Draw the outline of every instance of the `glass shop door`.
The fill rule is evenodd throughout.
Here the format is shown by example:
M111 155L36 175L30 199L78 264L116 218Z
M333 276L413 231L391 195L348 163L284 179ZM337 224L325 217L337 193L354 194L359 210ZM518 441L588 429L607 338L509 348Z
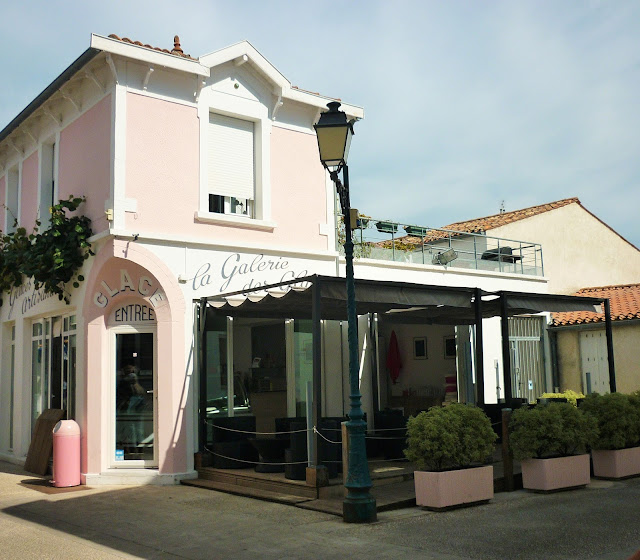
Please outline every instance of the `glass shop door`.
M114 337L114 386L115 429L112 461L113 466L131 466L152 467L157 466L157 447L154 442L157 428L157 406L155 344L155 332L115 332Z

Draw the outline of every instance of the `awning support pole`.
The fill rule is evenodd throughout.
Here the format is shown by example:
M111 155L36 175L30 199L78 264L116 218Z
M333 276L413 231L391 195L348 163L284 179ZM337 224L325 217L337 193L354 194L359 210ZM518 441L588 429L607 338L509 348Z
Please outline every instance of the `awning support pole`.
M481 288L475 288L475 326L476 330L475 335L475 358L476 380L476 406L482 406L485 404L484 389L484 367L483 344L482 308L481 293Z
M610 305L610 299L604 299L605 319L605 328L607 347L607 353L609 373L610 392L617 392L615 369L612 330L612 325Z
M313 424L318 430L322 416L322 390L321 367L321 281L316 278L312 285L312 337L313 367L312 371L313 387ZM314 432L312 444L312 467L321 464L321 457L319 457L319 444L318 435Z
M201 298L199 302L198 313L199 325L199 347L198 351L199 367L199 416L200 420L199 439L199 453L204 453L207 439L206 406L207 387L206 378L206 334L206 324L207 302L206 298Z
M502 291L500 294L501 318L502 357L503 359L503 381L505 402L507 407L511 407L512 395L511 366L508 316L507 295Z

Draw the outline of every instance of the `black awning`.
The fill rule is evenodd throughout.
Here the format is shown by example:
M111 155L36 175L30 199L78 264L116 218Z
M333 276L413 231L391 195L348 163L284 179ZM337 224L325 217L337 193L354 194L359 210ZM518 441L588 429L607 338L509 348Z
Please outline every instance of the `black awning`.
M356 307L358 315L377 313L395 322L446 324L461 325L475 323L475 288L426 285L368 280L356 280ZM240 292L236 292L205 298L209 305L208 314L219 316L310 319L312 312L313 285L319 286L321 319L347 320L346 307L347 295L345 278L314 275L295 280ZM602 300L572 296L545 294L532 294L517 292L482 292L482 317L487 318L500 316L500 297L507 297L508 316L546 312L573 311L592 311Z

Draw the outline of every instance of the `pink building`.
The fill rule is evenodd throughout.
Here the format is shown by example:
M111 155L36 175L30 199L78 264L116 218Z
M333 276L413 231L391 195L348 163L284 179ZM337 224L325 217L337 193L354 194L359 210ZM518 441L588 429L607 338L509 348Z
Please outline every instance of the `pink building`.
M2 295L0 342L2 349L0 388L0 458L23 463L37 417L46 408L61 408L81 426L81 467L83 483L171 483L195 475L194 454L201 450L202 417L253 413L259 426L272 427L274 418L305 415L304 383L312 376L309 361L311 331L304 320L228 319L206 328L207 352L202 352L196 302L203 298L317 274L339 276L345 264L337 248L335 188L319 162L314 124L331 99L296 88L247 41L195 59L183 53L177 36L172 50L162 50L125 39L92 35L90 47L0 133L0 230L10 232L16 222L30 231L38 218L46 229L51 205L72 195L87 197L78 211L92 220L94 257L86 260L79 288L69 287L69 305L34 287L30 280ZM486 321L483 361L492 374L478 381L471 365L456 358L456 347L469 351L473 329L448 323L423 325L386 323L381 329L373 316L362 316L363 405L370 418L389 405L413 412L408 399L441 402L448 386L448 397L473 401L474 383L481 382L496 401L494 365L502 362L498 323ZM521 260L476 260L474 266L443 262L414 253L389 262L383 245L357 263L356 277L515 292L546 292L541 265L515 267ZM343 327L339 321L323 323L323 370L337 377L322 386L322 414L333 417L344 416L348 401ZM394 329L406 358L398 384L393 386L384 370L384 351ZM352 119L364 118L362 108L344 103L341 108ZM207 394L201 395L198 372L205 371Z

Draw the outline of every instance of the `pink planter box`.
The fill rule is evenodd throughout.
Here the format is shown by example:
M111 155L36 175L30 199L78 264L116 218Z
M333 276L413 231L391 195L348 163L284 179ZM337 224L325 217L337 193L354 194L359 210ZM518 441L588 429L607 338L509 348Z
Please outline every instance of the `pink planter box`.
M640 447L617 450L592 450L592 458L593 462L594 476L604 478L618 479L633 476L640 474Z
M572 456L544 459L528 459L521 462L522 475L524 488L533 490L550 491L584 486L590 483L590 456L586 454Z
M494 497L493 484L493 466L488 466L442 472L420 471L414 471L414 480L417 505L436 509L440 509L458 505L490 500Z

